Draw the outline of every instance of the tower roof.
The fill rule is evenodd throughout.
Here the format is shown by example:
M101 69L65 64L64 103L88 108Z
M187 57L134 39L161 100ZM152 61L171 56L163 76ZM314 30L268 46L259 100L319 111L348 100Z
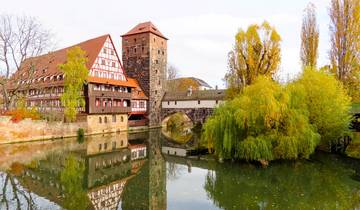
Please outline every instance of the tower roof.
M147 33L149 32L161 37L167 40L168 40L157 28L151 21L146 22L140 23L130 30L130 31L123 35L121 36L123 37L136 34Z

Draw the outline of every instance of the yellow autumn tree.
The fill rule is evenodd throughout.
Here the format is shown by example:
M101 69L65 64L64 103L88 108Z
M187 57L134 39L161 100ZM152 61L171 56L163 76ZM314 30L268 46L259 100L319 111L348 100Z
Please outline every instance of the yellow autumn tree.
M360 57L359 53L360 49L360 0L331 0L330 17L331 21L330 25L331 39L331 43L330 58L332 67L331 70L344 85L348 90L354 101L360 102Z
M247 30L240 29L235 38L235 45L233 50L229 53L228 64L229 69L225 77L228 88L228 96L232 98L239 93L239 91L247 85L252 84L259 75L263 75L271 77L275 74L279 67L281 59L281 50L280 48L281 38L275 28L271 26L268 22L264 21L261 25L254 24L249 26Z
M61 97L61 101L65 109L64 112L65 116L68 121L74 121L78 112L78 107L83 108L85 105L85 100L83 94L83 88L87 77L89 72L86 66L87 59L86 56L86 52L79 47L75 47L68 50L67 55L67 62L59 65L59 69L60 68L64 74L64 92Z
M315 6L314 4L310 3L305 10L302 24L301 33L301 50L300 55L303 68L307 67L308 66L316 69L318 55L319 33L319 29L317 24Z

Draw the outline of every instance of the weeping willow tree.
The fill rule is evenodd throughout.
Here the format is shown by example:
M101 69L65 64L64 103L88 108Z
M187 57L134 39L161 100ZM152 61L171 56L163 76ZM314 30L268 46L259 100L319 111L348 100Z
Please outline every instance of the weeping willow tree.
M324 72L310 68L306 68L298 80L285 86L281 86L269 78L262 76L255 80L254 84L245 87L243 93L216 109L213 116L206 121L204 128L203 140L208 144L208 148L215 151L216 155L221 158L228 159L232 158L250 160L263 160L307 158L315 149L318 144L330 145L350 133L348 129L351 118L349 114L350 104L350 99L342 85L335 77Z
M309 122L304 102L305 96L305 90L300 87L283 87L266 77L260 76L252 85L245 87L243 93L234 99L219 107L215 112L213 116L208 119L204 126L204 132L203 139L208 143L208 147L214 150L216 155L221 158L228 159L232 158L250 160L263 160L307 158L312 153L319 142L320 138L315 129Z

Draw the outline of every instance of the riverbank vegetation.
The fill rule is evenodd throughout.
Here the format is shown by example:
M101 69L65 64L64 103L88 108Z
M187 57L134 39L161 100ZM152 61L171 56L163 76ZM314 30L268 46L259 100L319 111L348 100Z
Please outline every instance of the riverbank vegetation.
M356 104L359 100L360 88L360 58L358 54L360 43L358 37L360 33L360 0L332 0L330 6L330 31L331 45L329 61L331 65L326 65L317 70L318 47L319 41L319 28L317 23L315 7L310 3L305 11L300 35L301 39L300 58L302 65L302 73L295 79L281 84L277 73L281 62L280 49L281 39L275 28L265 21L262 25L250 25L246 31L241 28L235 36L234 50L229 53L229 70L225 76L225 80L228 88L228 101L216 109L213 115L205 122L202 139L208 146L209 150L214 152L220 159L243 159L265 163L272 160L281 159L289 159L308 158L318 146L331 151L344 153L351 140L352 134L349 129L352 118L350 114L351 103Z
M241 93L215 110L214 115L208 119L204 126L203 140L207 142L208 148L213 151L219 158L230 159L243 159L253 161L269 161L277 159L289 159L308 158L319 144L330 146L332 143L345 135L349 135L348 127L350 119L349 111L350 107L350 98L340 82L327 73L308 68L303 73L299 79L286 85L280 85L268 77L264 76L258 77L253 84L245 87Z

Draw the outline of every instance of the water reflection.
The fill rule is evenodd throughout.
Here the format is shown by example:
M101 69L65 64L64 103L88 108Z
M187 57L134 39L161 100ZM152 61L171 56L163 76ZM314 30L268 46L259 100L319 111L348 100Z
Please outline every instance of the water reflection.
M249 164L219 164L215 162L195 159L183 156L178 147L168 143L162 138L160 130L152 130L148 132L132 134L120 133L114 135L94 136L86 138L84 143L77 143L76 139L65 139L58 141L12 145L5 145L0 147L0 179L0 209L121 209L125 210L200 209L355 209L360 207L360 182L352 179L356 167L360 167L359 162L324 154L316 154L311 161L285 162L274 163L268 169L261 169Z

